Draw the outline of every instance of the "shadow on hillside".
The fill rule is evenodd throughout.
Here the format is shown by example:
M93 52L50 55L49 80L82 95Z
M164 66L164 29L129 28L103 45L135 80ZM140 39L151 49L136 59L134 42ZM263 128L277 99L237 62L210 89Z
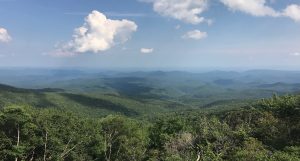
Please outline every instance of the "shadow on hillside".
M54 88L50 88L36 89L32 89L18 88L7 85L0 84L0 91L14 92L17 93L30 93L28 92L35 93L50 92L64 92L64 90L62 89Z
M150 92L153 88L147 86L142 82L146 82L146 79L140 78L130 77L126 77L124 78L108 78L104 79L107 85L112 88L117 90L121 95L132 96L140 96L146 93L146 94Z
M46 95L43 93L34 93L34 94L38 101L35 103L34 102L34 106L40 108L57 107L57 105L56 105L47 99Z
M56 105L47 99L47 97L45 93L42 92L52 92L63 91L59 89L44 88L46 89L28 89L18 88L6 85L0 84L0 91L3 97L8 100L6 102L21 104L28 104L33 106L39 108L56 107ZM4 106L4 104L2 101L2 106Z
M122 105L113 103L109 101L97 98L95 98L87 96L75 94L66 93L62 93L61 95L84 106L88 106L92 108L102 108L111 111L124 114L124 115L131 116L138 115L138 113L136 111L129 109Z

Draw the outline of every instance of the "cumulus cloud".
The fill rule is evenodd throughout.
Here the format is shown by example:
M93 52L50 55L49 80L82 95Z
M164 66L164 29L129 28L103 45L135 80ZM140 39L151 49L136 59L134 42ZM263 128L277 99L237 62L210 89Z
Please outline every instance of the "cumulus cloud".
M203 18L202 13L208 9L208 4L210 0L138 0L144 2L153 3L153 10L159 14L163 16L168 17L179 20L191 24L198 24L202 22L208 23L208 25L211 25L213 21L209 19ZM292 4L287 6L283 11L279 11L272 8L269 4L275 3L275 0L219 0L222 4L226 6L230 10L235 12L236 11L242 12L254 16L261 17L265 16L276 17L287 17L292 19L295 21L300 22L300 5Z
M98 11L92 11L85 19L85 23L81 27L74 29L73 39L67 43L60 46L52 55L57 56L71 56L77 53L82 53L89 52L98 53L109 49L118 44L124 43L130 39L132 33L137 30L137 26L135 22L124 19L122 20L115 20L109 19L103 14Z
M154 11L163 16L172 18L183 21L184 22L192 24L198 24L205 21L205 18L200 15L207 9L208 4L208 0L149 0L145 1L143 2L152 2Z
M140 52L143 53L147 53L145 54L150 53L151 53L155 50L152 48L141 48Z
M206 32L202 32L198 30L192 30L194 31L190 31L186 33L181 37L184 39L191 39L198 40L203 39L207 37L207 33Z
M0 27L0 42L7 42L11 41L11 38L7 30L3 28Z
M273 8L267 5L267 0L220 0L221 2L231 10L234 11L239 11L255 16L262 16L281 17L287 17L292 19L297 22L300 22L300 5L292 4L287 6L282 12L274 10ZM271 3L274 3L272 0Z
M231 10L234 11L239 11L255 16L269 16L276 17L280 16L280 13L279 13L272 8L266 5L266 0L220 0L221 2Z
M300 22L300 5L293 4L288 6L287 7L283 12L283 15L292 19L297 22Z

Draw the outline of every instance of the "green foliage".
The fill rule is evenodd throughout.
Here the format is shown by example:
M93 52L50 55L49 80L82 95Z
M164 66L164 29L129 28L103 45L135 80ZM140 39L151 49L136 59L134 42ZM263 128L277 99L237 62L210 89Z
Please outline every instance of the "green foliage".
M8 160L12 160L15 158L25 159L27 157L25 152L28 151L32 150L34 144L39 141L39 140L35 138L36 126L32 122L32 116L28 113L26 113L25 109L18 107L13 106L9 107L3 108L0 114L0 119L1 145L0 156L3 156L3 159Z
M233 133L227 124L220 122L218 118L213 117L211 118L203 117L193 123L196 137L195 142L198 153L200 157L204 160L219 160L225 157L231 150L235 145L236 140L233 137Z
M258 109L262 109L266 111L271 112L278 120L277 126L281 131L280 130L281 137L281 141L285 143L283 147L285 146L300 145L300 134L299 136L300 130L300 97L294 96L287 96L279 97L275 95L272 99L266 100L262 100L257 106Z
M155 148L162 147L165 143L167 141L172 137L178 133L182 132L184 128L184 124L181 119L175 116L169 116L171 117L163 118L159 118L153 125L150 129L150 131L151 147Z
M146 151L147 137L143 126L137 122L131 119L125 118L121 116L109 116L101 120L101 129L100 131L103 136L104 144L103 159L108 160L124 160L133 161L142 160L143 157Z
M259 161L264 161L269 160L269 157L270 151L267 150L261 142L254 138L249 137L243 142L241 147L237 149L235 153L231 159L233 160L240 161L254 161L252 160Z
M275 96L271 99L263 100L242 108L215 112L211 111L201 112L197 110L186 111L167 114L163 113L158 116L152 116L149 120L145 118L141 120L120 115L109 115L105 117L91 117L80 110L76 112L72 109L62 108L37 108L26 105L5 105L0 110L0 160L8 161L13 160L20 160L74 161L86 160L107 161L186 161L193 160L198 161L217 160L250 161L254 160L263 161L295 161L300 160L300 151L299 132L300 128L299 109L300 102L298 96L287 96L281 97ZM88 104L101 104L98 99L94 102L95 96L88 96L76 101ZM104 101L107 106L118 106ZM57 97L49 93L48 97ZM58 99L65 98L62 94ZM81 96L76 95L76 99Z

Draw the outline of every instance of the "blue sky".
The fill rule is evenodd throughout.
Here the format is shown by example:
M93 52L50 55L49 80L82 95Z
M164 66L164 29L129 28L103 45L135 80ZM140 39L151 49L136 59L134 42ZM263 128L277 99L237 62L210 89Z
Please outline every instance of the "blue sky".
M0 31L0 66L41 67L85 67L108 68L150 68L161 69L172 68L177 69L208 68L229 69L233 68L254 69L260 68L300 70L300 0L294 0L242 0L242 4L235 0L121 0L53 0L49 1L31 0L0 0L0 27L3 32ZM84 31L83 35L74 31L81 27ZM106 16L105 20L101 19ZM101 20L101 24L97 22Z

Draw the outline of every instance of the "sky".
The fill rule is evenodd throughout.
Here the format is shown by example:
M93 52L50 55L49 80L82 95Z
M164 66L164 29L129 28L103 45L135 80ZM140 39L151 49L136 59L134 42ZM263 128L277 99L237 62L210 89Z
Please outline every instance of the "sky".
M300 0L121 0L5 0L0 0L0 67L56 67L118 68L161 69L201 69L205 68L224 69L277 69L300 70Z

